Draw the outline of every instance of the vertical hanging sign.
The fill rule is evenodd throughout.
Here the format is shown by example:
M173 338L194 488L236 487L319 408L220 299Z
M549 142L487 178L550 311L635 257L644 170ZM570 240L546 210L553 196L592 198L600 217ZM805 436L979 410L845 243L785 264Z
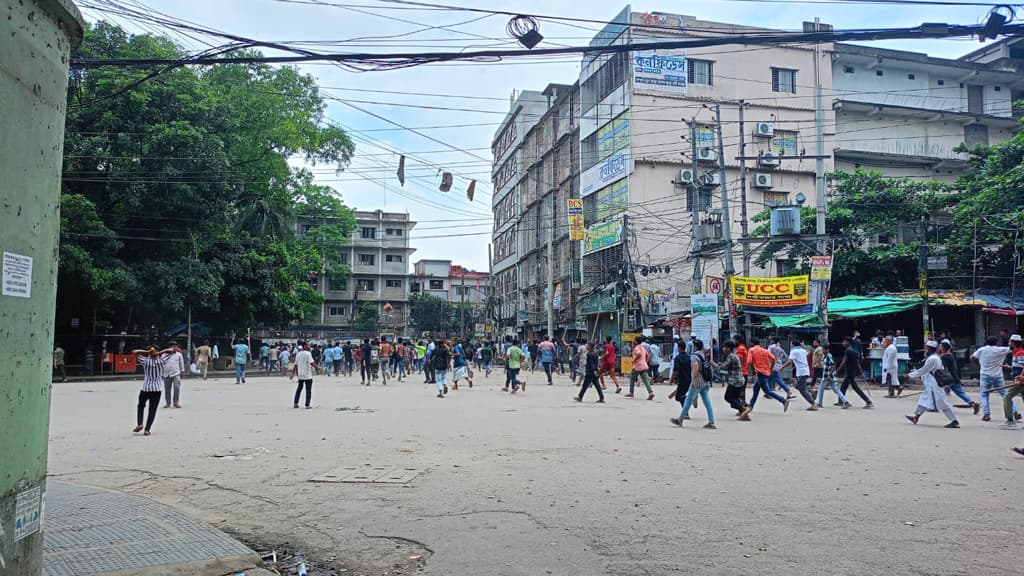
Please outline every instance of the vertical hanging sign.
M571 198L567 200L567 209L569 228L570 240L575 241L583 241L585 234L585 228L583 212L583 200Z

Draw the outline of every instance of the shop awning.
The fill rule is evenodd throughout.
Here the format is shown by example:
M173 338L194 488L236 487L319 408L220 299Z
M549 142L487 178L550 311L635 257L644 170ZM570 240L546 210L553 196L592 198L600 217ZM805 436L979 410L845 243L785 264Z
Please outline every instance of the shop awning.
M885 295L873 296L863 296L849 295L827 301L829 319L857 318L897 313L911 309L921 305L922 298ZM787 316L773 316L765 320L763 324L767 327L821 327L817 314L800 314Z

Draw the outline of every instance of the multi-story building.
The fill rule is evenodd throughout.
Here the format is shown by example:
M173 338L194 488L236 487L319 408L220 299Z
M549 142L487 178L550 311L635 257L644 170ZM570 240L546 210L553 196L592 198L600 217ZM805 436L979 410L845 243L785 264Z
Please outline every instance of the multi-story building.
M859 168L879 171L888 176L938 180L952 182L967 169L968 153L957 151L960 145L990 145L1009 140L1019 127L1012 109L1012 102L1023 95L1017 91L1023 78L1008 58L997 57L1003 52L1010 53L1010 40L1003 40L956 60L932 57L920 53L836 43L832 75L834 92L831 99L836 119L834 150L836 169L849 171Z
M723 276L725 247L722 241L722 193L727 194L731 222L748 221L765 208L815 204L815 90L817 80L825 94L831 94L831 44L758 46L730 45L700 48L609 53L584 58L580 78L580 190L587 229L582 251L584 296L580 306L592 329L606 335L637 328L652 318L688 305L687 296L708 276ZM609 45L740 34L765 33L765 29L697 20L693 17L658 13L631 13L624 9L591 43ZM785 272L790 263L783 260L751 273L763 275ZM739 241L733 248L736 273L746 268ZM831 108L824 106L824 126L836 125ZM716 128L715 105L721 106L721 146ZM743 235L745 222L731 230L733 239ZM831 128L824 135L824 150L831 150ZM694 201L698 218L697 237L693 236ZM693 271L697 261L701 266L695 283ZM829 157L824 170L833 168Z
M490 277L488 273L472 270L459 265L453 264L451 260L428 260L424 259L414 263L410 281L410 294L426 294L441 298L450 303L465 303L482 308L487 302L490 286Z
M372 303L378 310L378 328L402 333L408 320L409 280L409 259L415 249L410 246L409 235L416 223L407 214L377 211L356 211L356 228L348 245L339 250L337 264L349 266L352 277L339 285L332 285L328 277L317 283L317 288L323 299L319 328L326 336L353 333L353 325L361 307L366 303ZM322 223L300 220L298 232L304 235L309 228Z

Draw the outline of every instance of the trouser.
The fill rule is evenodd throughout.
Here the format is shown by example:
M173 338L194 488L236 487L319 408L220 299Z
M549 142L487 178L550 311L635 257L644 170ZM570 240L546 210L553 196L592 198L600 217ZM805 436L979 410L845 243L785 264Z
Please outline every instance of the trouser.
M179 403L180 389L180 375L173 376L166 376L163 378L165 395L165 400L168 405L172 403L172 391L173 393L173 402L175 405Z
M786 399L771 390L769 386L769 382L772 376L757 373L753 393L749 405L752 410L755 405L760 392L763 391L766 396L775 399L781 403L785 403Z
M883 385L887 386L889 396L894 396L897 390L902 387L898 373L884 372L883 375Z
M149 431L154 421L158 406L160 401L161 395L161 391L146 391L144 390L139 392L137 411L137 426L143 426L143 420L144 408L148 401L148 414L145 425L145 431Z
M724 398L727 403L735 410L740 411L746 407L745 396L745 386L735 386L730 384L726 386Z
M398 358L394 360L395 367L395 371L400 379L404 377L406 373L405 370L405 364L403 359Z
M371 365L368 361L363 361L360 372L361 380L365 383L371 380L373 375Z
M852 367L848 367L841 386L840 389L845 394L848 388L852 387L855 393L868 405L872 404L871 400L866 395L857 383L855 377Z
M236 363L235 369L236 383L237 384L246 377L246 365L244 361L240 363Z
M428 365L424 365L425 383L434 383L435 377L435 371L431 366L427 364Z
M630 375L629 386L629 393L632 394L634 393L635 384L637 379L641 379L648 393L649 394L653 393L649 378L646 370L633 370Z
M840 388L836 384L834 378L829 377L827 378L823 378L819 385L817 395L817 404L822 407L826 387L830 387L832 391L836 394L840 402L847 404L848 402L846 397Z
M824 372L822 367L818 367L812 369L812 377L811 386L813 387L822 385L821 384Z
M520 368L507 368L507 373L506 388L510 385L514 387L519 385L518 375L520 371Z
M685 400L679 417L681 421L687 414L694 402L694 398L699 395L704 406L707 412L709 423L714 423L714 412L710 397L710 386L706 385L698 390L696 387L691 386L687 392Z
M990 403L989 399L990 389L1003 386L1004 384L1002 377L995 377L983 374L980 377L981 408L984 415L990 415ZM1005 398L1006 394L1006 390L999 390L998 393Z
M203 379L207 378L209 362L200 362L199 361L198 366L201 372Z
M1013 399L1018 396L1024 397L1022 394L1022 389L1024 386L1018 385L1018 386L1008 389L1003 397L1003 401L1004 415L1007 422L1015 422L1015 414L1013 404Z
M579 366L577 361L573 360L569 360L569 369L572 380L574 383L576 378Z
M652 381L656 382L658 381L660 364L649 364L649 374Z
M301 391L305 388L305 406L309 408L311 400L311 394L313 379L299 379L297 387L294 396L293 405L298 406Z
M967 394L963 388L962 383L957 382L952 385L948 388L958 397L965 402L972 405L976 402Z
M508 388L512 385L513 379L512 370L506 362L505 369L505 383L504 388Z
M565 362L563 359L559 359L557 362L559 375L560 374L564 374L565 370L564 369Z
M578 396L582 400L589 387L592 386L596 389L600 400L604 401L604 395L601 387L599 384L597 375L591 372L585 375Z
M796 387L800 394L809 404L814 405L815 401L809 391L808 380L809 376L796 376Z
M552 384L552 362L542 362L542 366L547 378L549 385Z
M790 388L786 385L782 379L779 371L775 370L772 374L770 378L770 388L774 389L775 385L779 387L786 392L787 396L791 395Z
M333 368L333 360L329 359L324 359L323 364L323 370L325 375L331 375Z

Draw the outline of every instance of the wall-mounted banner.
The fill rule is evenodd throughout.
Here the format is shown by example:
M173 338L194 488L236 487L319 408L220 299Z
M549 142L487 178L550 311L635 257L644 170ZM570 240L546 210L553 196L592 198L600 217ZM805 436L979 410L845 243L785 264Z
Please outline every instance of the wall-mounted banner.
M718 294L692 294L691 299L691 332L704 342L705 346L710 349L711 341L718 338L719 319Z
M827 281L831 279L832 269L832 256L811 256L811 272L810 276L811 280L822 280Z
M567 201L567 209L570 240L575 241L583 240L585 235L585 228L583 210L583 200L570 198Z
M775 278L763 278L734 276L731 283L733 300L736 305L758 307L791 307L809 304L809 276L798 276Z
M685 50L657 50L635 51L633 55L633 64L634 84L637 89L643 89L684 94L687 92L687 76Z
M602 188L630 174L633 170L633 163L629 149L625 149L584 171L580 176L580 197L584 198Z
M623 225L623 221L619 219L593 225L586 229L585 236L583 242L583 254L587 255L622 243Z

